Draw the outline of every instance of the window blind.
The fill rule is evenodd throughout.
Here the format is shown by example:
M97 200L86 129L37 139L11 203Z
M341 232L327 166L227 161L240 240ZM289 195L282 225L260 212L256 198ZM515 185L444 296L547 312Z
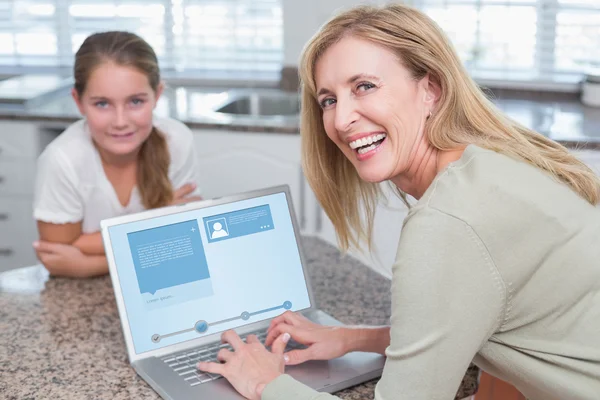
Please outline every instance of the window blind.
M282 0L1 0L0 5L0 66L71 67L73 55L85 37L93 32L116 29L133 31L146 39L156 51L163 69L182 71L202 70L228 72L278 72L282 66L283 46ZM600 0L413 0L412 4L430 15L448 33L464 63L476 78L539 81L559 81L563 79L580 79L581 74L594 67L600 67Z
M434 19L450 37L464 63L474 76L481 78L538 81L560 81L564 79L577 79L588 70L600 67L600 1L596 0L414 0L413 4Z
M137 33L154 48L163 69L184 70L251 71L280 71L283 57L283 34L281 0L18 0L0 1L0 65L70 67L73 62L73 56L85 38L91 33L109 30L125 30Z

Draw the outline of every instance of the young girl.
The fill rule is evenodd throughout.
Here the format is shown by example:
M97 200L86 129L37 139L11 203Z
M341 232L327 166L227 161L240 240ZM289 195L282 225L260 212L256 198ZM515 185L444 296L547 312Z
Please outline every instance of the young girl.
M163 90L160 78L157 58L152 48L137 35L126 32L105 32L88 36L76 54L72 95L84 119L74 123L46 148L39 158L34 201L34 217L37 221L40 238L33 245L40 260L52 275L79 277L86 277L108 273L108 269L100 232L100 220L139 211L199 199L195 182L196 166L192 133L183 123L170 119L153 117L153 111Z

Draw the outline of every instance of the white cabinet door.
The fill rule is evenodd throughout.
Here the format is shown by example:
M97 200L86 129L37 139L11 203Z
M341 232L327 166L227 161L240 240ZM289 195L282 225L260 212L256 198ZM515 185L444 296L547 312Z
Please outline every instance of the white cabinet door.
M22 267L38 263L32 245L33 241L37 239L37 231L36 224L32 217L32 203L30 199L19 197L0 197L0 272L11 269Z
M209 198L285 184L289 185L297 216L302 226L304 204L303 199L303 178L300 160L300 138L298 134L235 132L220 130L194 130L194 137L199 169L199 185L204 197Z
M37 262L31 243L37 238L37 231L32 215L33 182L35 177L36 158L44 147L36 123L23 121L0 121L0 271L27 266Z
M35 159L41 150L39 143L39 138L37 125L31 122L11 121L0 121L0 159Z
M20 160L4 159L0 158L0 196L11 195L22 195L31 198L34 190L35 168L36 170L35 159L24 159Z

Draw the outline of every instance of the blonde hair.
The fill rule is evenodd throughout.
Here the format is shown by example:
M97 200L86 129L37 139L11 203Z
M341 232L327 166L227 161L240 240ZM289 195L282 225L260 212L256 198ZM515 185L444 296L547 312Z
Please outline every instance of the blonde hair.
M325 51L343 38L349 36L369 41L393 52L417 81L428 75L442 90L434 115L426 121L425 135L429 143L438 150L450 150L473 144L524 161L545 171L557 180L564 183L594 206L600 199L600 181L593 171L559 144L511 120L498 110L468 75L448 38L435 22L418 10L404 5L395 4L381 7L359 6L342 13L328 21L304 48L299 70L302 87L302 105L301 128L303 167L306 177L316 196L335 227L340 245L344 250L351 246L359 248L362 241L371 244L374 214L380 192L379 184L362 181L351 163L327 136L322 122L322 111L317 101L315 77L315 65ZM365 215L361 218L361 208Z
M118 65L127 66L132 66L147 76L151 88L156 92L160 83L160 75L157 57L151 46L140 37L130 32L118 31L112 31L93 34L86 38L76 54L74 68L75 89L80 97L84 92L89 78L94 70L105 62L112 62ZM168 205L173 199L173 188L168 175L168 171L171 159L165 136L154 126L149 136L142 145L138 154L137 186L139 191L142 203L147 209Z

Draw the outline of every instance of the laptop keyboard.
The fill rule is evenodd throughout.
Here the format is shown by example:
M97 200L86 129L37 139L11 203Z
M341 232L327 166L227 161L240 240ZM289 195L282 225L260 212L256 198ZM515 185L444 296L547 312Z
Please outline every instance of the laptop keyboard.
M229 344L213 344L208 346L193 349L173 355L166 356L161 359L191 386L195 386L222 378L222 375L208 373L197 369L196 364L201 361L206 362L219 362L217 359L217 354L222 348L233 350ZM285 352L295 349L306 347L292 340L290 340L286 347ZM254 333L258 338L261 343L264 343L267 333L265 329ZM252 333L241 336L242 340L246 342L246 337Z

